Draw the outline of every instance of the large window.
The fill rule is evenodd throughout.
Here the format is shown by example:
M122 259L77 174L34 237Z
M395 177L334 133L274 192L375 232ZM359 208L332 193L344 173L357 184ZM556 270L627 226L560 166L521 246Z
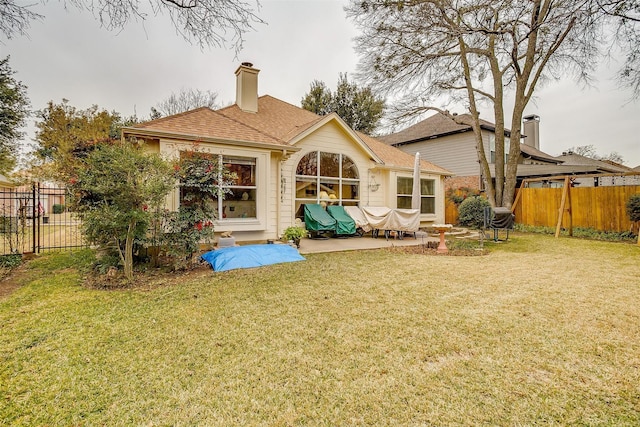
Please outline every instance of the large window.
M421 201L420 214L435 214L435 180L431 179L420 179L421 189ZM411 209L412 201L413 178L407 177L397 177L397 208L406 209Z
M241 218L249 218L254 219L257 217L256 210L257 192L256 177L256 159L247 157L233 157L218 155L211 155L211 159L216 159L217 169L219 176L213 180L217 182L224 181L221 187L223 190L223 197L214 197L213 206L217 220L221 220ZM180 194L180 203L185 203L189 192L189 188L182 187ZM225 181L221 179L223 169L235 175L232 181Z
M306 154L299 162L296 169L296 211L300 214L300 205L311 203L327 205L331 204L348 205L357 205L360 198L360 180L356 165L347 155L315 151Z

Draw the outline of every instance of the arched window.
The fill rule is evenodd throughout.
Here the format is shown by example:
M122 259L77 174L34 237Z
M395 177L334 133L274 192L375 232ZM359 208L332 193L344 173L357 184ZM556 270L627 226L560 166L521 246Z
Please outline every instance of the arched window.
M302 216L300 206L307 203L326 204L337 204L347 206L354 206L358 204L360 197L360 181L357 167L351 158L343 154L314 151L306 154L299 162L296 169L296 216Z

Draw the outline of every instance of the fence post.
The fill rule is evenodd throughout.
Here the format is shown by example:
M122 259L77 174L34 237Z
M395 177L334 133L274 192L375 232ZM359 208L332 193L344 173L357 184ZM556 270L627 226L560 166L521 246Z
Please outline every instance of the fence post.
M565 206L569 190L569 185L570 183L569 176L565 176L563 191L562 195L561 202L559 210L558 219L556 227L555 238L559 237L563 217L565 209Z
M36 254L36 234L40 234L36 232L36 227L38 222L36 216L37 211L36 202L37 204L36 195L36 183L32 183L32 213L31 211L32 216L32 253Z

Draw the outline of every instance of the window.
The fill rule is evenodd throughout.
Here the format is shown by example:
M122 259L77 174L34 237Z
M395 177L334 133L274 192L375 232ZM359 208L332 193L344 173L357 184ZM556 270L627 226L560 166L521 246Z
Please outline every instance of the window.
M314 151L306 154L299 162L296 169L296 212L298 217L302 217L301 205L308 203L323 204L358 205L360 182L357 167L351 158L343 154Z
M420 214L435 214L435 180L431 179L420 179L421 189L421 201ZM405 177L397 177L397 208L406 209L411 209L412 201L413 178Z
M495 164L495 158L496 160L495 153L496 147L495 136L494 134L491 134L489 138L490 150L490 164ZM508 155L510 147L510 140L509 138L505 138L504 142L504 146L505 164L508 160Z
M219 166L212 166L218 169L218 175L212 181L213 183L222 181L222 167L236 176L232 181L224 182L221 187L223 189L224 197L214 197L212 209L213 208L217 220L233 219L238 218L247 218L254 219L257 217L256 210L257 192L256 177L256 159L248 157L231 157L219 155L210 155L211 159L216 161L211 163ZM190 203L190 192L189 187L182 187L180 193L180 203ZM207 185L212 185L210 181Z
M220 156L223 166L230 172L235 174L237 178L227 185L223 185L223 189L229 190L225 193L224 198L216 199L218 212L222 211L222 215L218 215L218 219L252 218L256 219L256 203L257 197L256 174L256 159L254 158Z
M496 151L495 143L495 137L492 133L489 138L490 150L490 164L495 164L495 149Z

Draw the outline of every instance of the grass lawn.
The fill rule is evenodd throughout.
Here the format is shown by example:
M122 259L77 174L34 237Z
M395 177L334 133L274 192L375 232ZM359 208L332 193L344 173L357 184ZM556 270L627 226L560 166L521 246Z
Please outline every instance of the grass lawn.
M307 261L248 270L182 276L174 283L116 292L83 288L78 267L89 263L89 252L44 256L29 263L23 274L25 285L0 300L0 425L329 425L437 425L640 425L640 246L514 233L507 243L491 244L491 255L471 257L434 256L387 250L307 255Z

